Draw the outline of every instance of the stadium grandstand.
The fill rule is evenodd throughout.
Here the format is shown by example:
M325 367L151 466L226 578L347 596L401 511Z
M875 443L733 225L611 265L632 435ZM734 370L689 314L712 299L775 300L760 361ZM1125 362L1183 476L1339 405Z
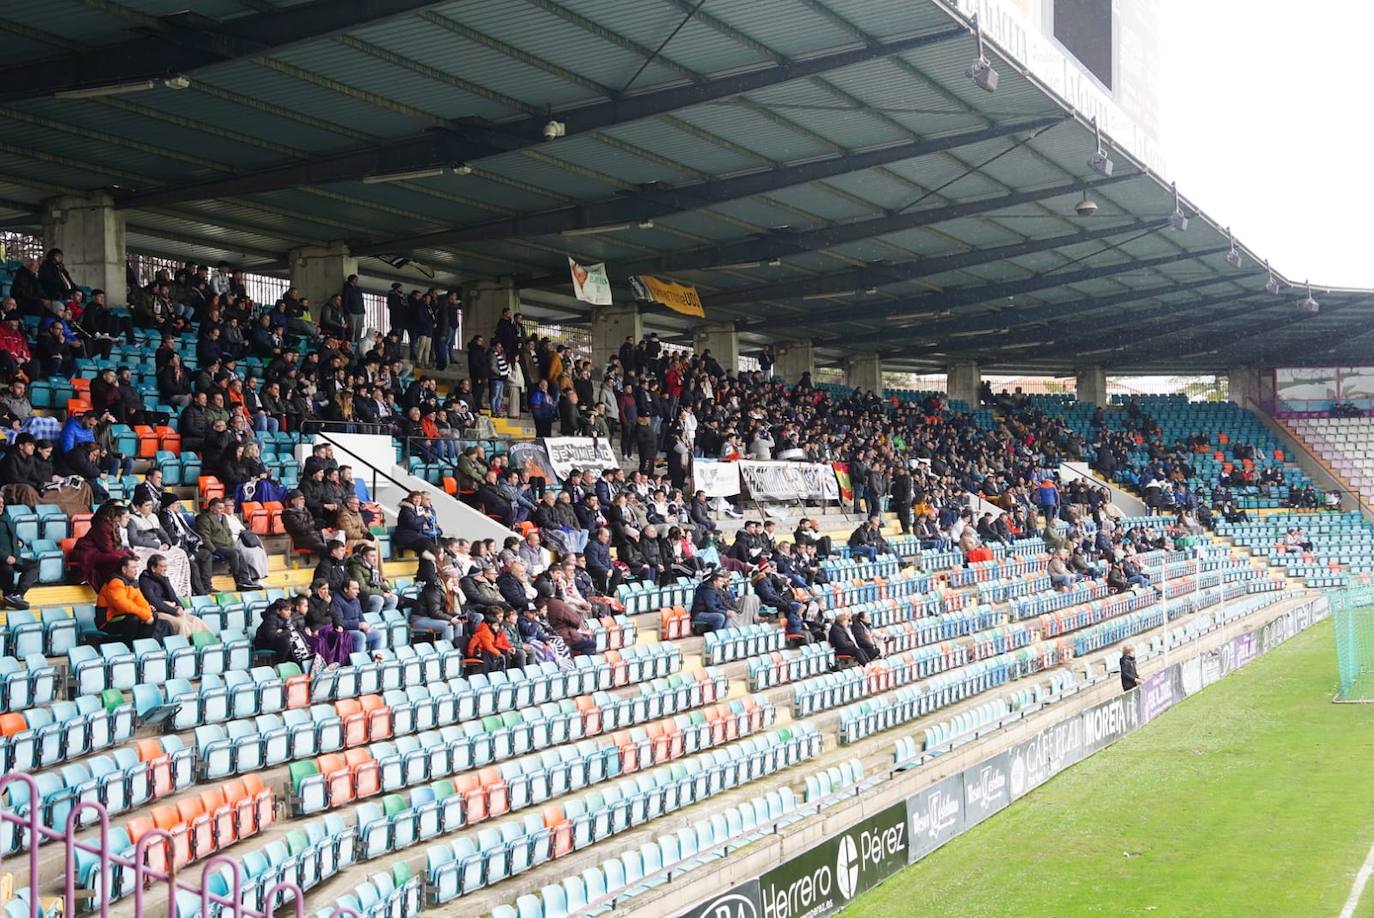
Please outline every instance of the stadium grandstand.
M0 21L0 243L0 596L0 910L4 916L311 915L827 915L1059 770L1011 745L1081 717L1089 755L1250 658L1178 668L1263 633L1250 657L1326 615L1325 590L1374 572L1374 404L1360 374L1369 291L1296 286L1162 180L1148 155L1017 61L1015 44L960 6L928 0L640 0L210 0L189 13L152 0L44 0ZM1108 392L1109 376L1219 376L1230 401ZM1073 392L995 390L983 377L1071 378ZM944 374L941 390L902 388Z

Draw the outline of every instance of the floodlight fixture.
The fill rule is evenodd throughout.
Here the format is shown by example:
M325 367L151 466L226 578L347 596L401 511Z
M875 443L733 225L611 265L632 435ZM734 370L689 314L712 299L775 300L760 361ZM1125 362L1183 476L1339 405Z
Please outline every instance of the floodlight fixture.
M968 69L967 76L979 87L990 93L995 92L998 84L998 74L986 56L984 51L982 31L978 16L975 12L972 17L972 25L977 43L978 56Z

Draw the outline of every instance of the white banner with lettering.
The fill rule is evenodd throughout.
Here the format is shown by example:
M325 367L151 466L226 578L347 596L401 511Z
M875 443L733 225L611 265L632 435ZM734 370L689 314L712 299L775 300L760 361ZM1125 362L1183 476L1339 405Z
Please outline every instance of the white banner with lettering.
M743 460L737 463L740 475L752 499L759 500L839 500L839 488L833 467L828 464Z
M692 466L692 472L695 488L703 491L708 498L732 497L741 493L739 462L722 462L710 460L694 459Z
M574 467L585 471L591 469L601 472L620 466L608 440L583 437L545 437L543 441L552 469L559 479L565 479Z

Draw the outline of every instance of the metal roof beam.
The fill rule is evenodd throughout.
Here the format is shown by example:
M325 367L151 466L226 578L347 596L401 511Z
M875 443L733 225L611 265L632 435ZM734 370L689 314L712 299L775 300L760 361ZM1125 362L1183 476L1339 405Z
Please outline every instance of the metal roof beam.
M1153 287L1126 291L1064 303L1049 304L1025 309L986 313L969 318L952 317L909 329L910 336L919 339L961 332L986 331L1023 326L1041 322L1072 318L1101 309L1136 301L1182 292L1227 282L1227 278L1215 277L1179 284L1169 284ZM925 351L945 351L948 345L936 342L925 348L914 347L890 348L881 352L885 356L903 356ZM892 339L898 333L892 330L875 335L841 338L843 344L863 344Z
M475 123L458 130L442 152L425 143L428 133L397 139L383 148L357 148L335 155L295 161L236 176L162 189L126 199L130 205L163 204L267 192L313 182L351 180L385 171L404 172L474 161L503 152L547 143L542 133L549 118L565 123L568 134L581 134L674 111L920 48L967 34L962 27L952 27L874 46L844 51L676 87L614 97L607 101L501 124ZM433 5L410 0L410 6ZM379 167L379 158L385 158L385 169Z
M850 307L807 316L789 316L750 325L753 330L770 330L794 327L800 324L808 325L912 318L935 313L944 313L961 306L970 306L1045 289L1069 285L1168 264L1187 258L1198 257L1226 249L1211 249L1183 256L1170 255L1138 260L1129 258L1121 262L1065 272L1038 273L1022 279L965 287L956 287L878 304L873 311L863 311ZM890 337L894 331L888 330L878 337ZM956 318L949 321L958 323L963 320ZM873 336L860 336L861 341Z
M1030 191L1010 193L982 199L796 232L773 232L762 236L695 250L614 265L617 271L629 274L670 274L678 271L699 270L722 265L767 261L792 255L826 249L854 242L1067 195L1139 177L1141 173L1119 173L1109 179L1080 180Z
M921 157L1026 131L1031 131L1062 121L1066 116L1059 115L953 134L859 153L844 154L780 168L668 188L649 187L620 197L431 233L366 243L355 248L362 252L393 251L399 248L439 247L469 241L489 242L509 238L554 235L571 230L643 221L676 213L686 212L903 160Z
M904 282L1063 247L1068 247L1144 228L1148 223L1143 220L1135 220L1119 225L1012 244L926 257L914 261L895 264L877 264L811 277L727 290L708 296L711 307L755 303L829 294L837 294Z
M191 12L162 17L140 17L141 28L150 34L94 49L75 67L69 53L0 70L0 85L6 86L5 97L10 102L53 95L59 92L131 83L186 74L219 63L260 54L336 32L436 5L437 0L313 0L293 7L218 21Z

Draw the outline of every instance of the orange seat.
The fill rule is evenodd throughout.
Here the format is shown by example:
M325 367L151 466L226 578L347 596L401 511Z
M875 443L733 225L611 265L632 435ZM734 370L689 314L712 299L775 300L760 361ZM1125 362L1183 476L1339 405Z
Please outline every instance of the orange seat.
M66 411L69 417L75 415L83 415L89 413L93 410L91 403L86 398L73 398L67 400L66 407Z
M181 451L181 438L179 432L168 426L157 426L155 430L159 450L169 451L179 455Z
M352 772L342 755L332 753L317 757L316 764L318 773L324 775L326 784L326 796L329 806L337 806L354 799Z
M153 428L146 425L135 425L133 429L138 438L138 456L144 458L153 458L156 454L158 447L158 437Z
M344 732L344 743L348 746L355 746L367 741L367 720L358 699L341 699L335 702L335 709L343 724Z
M359 700L361 708L367 719L368 738L372 741L389 738L391 734L391 711L379 695L363 695Z
M23 715L18 713L8 713L6 714L0 714L0 736L10 737L27 729L27 723Z
M583 718L583 735L595 735L601 733L601 710L592 697L583 695L576 698L575 703Z
M552 853L555 858L563 856L571 852L573 847L571 822L566 818L561 805L554 804L546 807L542 811L545 827L549 830L552 841Z
M457 480L450 476L444 476L442 479L442 486L445 493L451 496L457 497L458 491Z
M483 821L488 817L486 793L479 780L478 776L468 773L459 776L455 781L455 790L463 797L465 818L467 825Z
M85 398L89 398L92 379L84 377L74 377L69 380L69 383L75 392Z
M487 810L488 816L493 817L502 815L509 811L509 797L507 785L498 767L489 767L479 770L478 779L485 790L487 799Z

